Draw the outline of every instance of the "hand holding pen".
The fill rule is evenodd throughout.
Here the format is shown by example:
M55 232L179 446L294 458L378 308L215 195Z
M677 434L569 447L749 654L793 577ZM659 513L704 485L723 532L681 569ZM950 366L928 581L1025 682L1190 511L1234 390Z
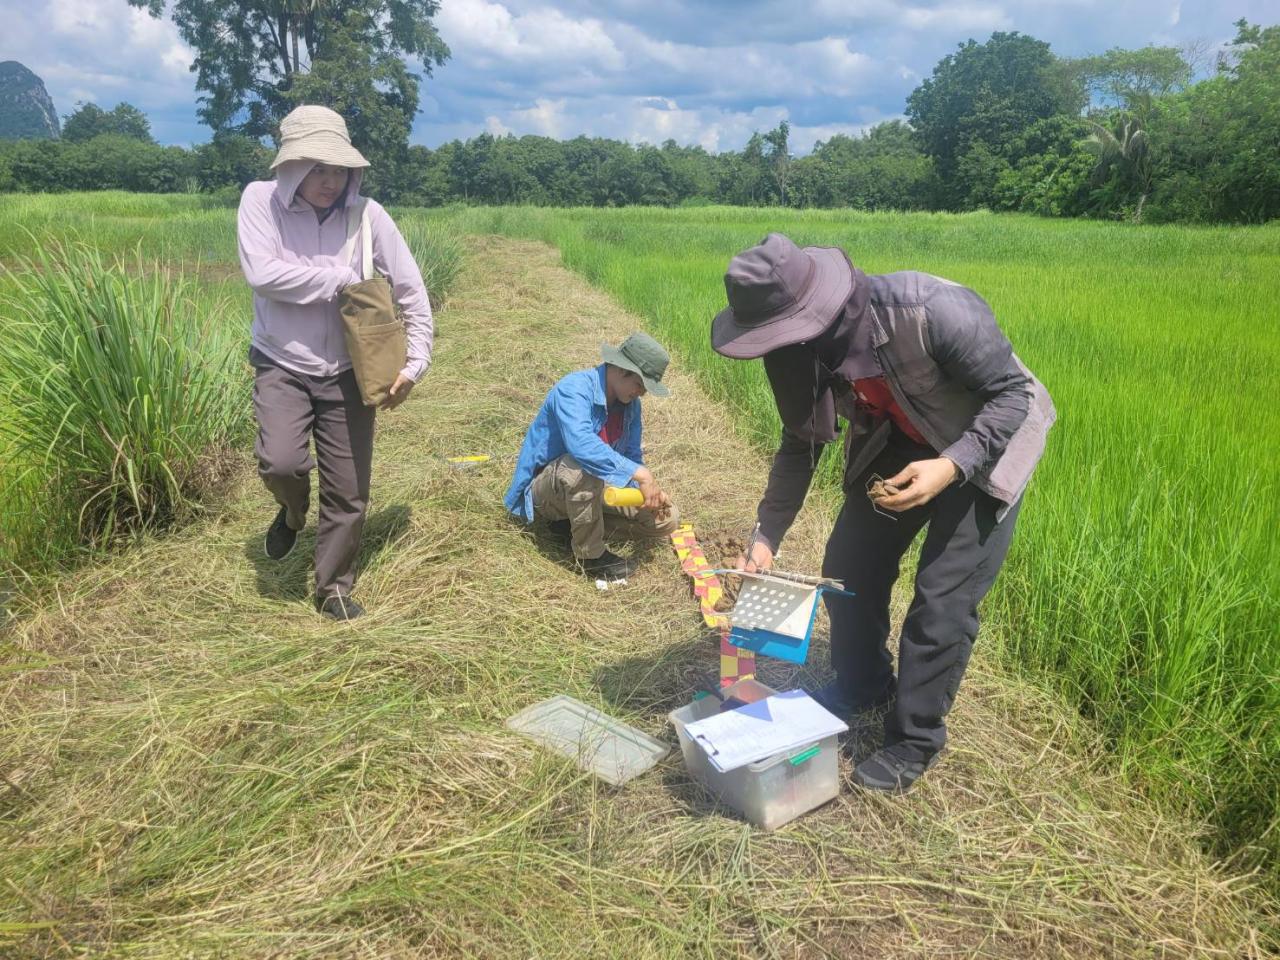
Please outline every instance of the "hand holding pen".
M766 542L759 537L760 525L758 521L753 528L751 537L745 550L739 557L735 565L737 569L750 573L765 572L771 568L774 557L773 551Z

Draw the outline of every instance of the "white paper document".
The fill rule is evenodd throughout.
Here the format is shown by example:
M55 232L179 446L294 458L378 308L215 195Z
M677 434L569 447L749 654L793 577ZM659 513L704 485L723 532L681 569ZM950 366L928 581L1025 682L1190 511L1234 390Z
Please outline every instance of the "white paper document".
M796 749L847 730L848 725L823 708L802 690L792 690L688 724L685 731L704 751L713 765L721 772L727 772L780 753Z

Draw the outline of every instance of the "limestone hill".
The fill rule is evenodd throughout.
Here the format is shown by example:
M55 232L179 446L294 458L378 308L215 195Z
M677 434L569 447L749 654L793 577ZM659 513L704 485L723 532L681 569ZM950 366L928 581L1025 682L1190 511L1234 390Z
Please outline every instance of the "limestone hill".
M18 61L2 61L0 65L0 139L57 138L60 132L59 121L54 105L41 79Z

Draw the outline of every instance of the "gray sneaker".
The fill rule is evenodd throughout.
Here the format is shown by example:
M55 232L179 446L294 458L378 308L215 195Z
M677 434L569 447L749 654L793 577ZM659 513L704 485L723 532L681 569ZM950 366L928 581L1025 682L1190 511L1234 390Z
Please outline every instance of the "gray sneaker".
M853 775L856 782L865 788L884 792L905 793L928 770L936 764L941 754L937 753L925 760L911 759L900 745L890 745L878 750L855 767Z

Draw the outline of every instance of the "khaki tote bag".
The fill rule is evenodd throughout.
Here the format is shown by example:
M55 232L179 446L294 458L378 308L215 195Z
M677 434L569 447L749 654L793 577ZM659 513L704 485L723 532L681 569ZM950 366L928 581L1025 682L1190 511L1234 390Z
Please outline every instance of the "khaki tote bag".
M375 406L385 401L396 378L406 364L407 346L405 329L393 299L391 287L387 279L374 275L371 233L366 203L362 201L358 210L348 209L347 241L343 248L344 262L348 262L357 231L361 239L361 281L348 285L339 292L338 302L346 343L363 403L368 406Z

